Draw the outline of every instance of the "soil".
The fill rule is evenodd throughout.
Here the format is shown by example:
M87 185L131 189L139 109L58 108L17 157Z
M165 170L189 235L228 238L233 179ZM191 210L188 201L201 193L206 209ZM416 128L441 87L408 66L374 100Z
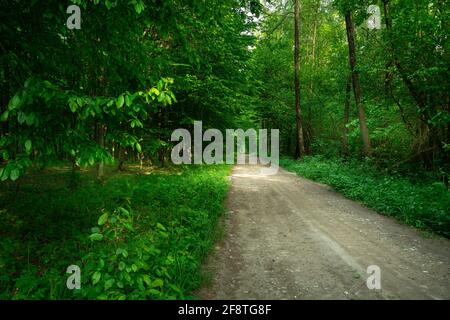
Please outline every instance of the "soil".
M450 240L427 234L369 209L356 202L347 199L327 186L304 179L280 169L277 175L264 175L258 165L237 165L233 171L231 189L227 203L227 213L225 217L225 235L208 259L204 271L213 279L195 294L202 299L450 299ZM377 265L381 272L381 290L369 289L366 283L368 276L367 267Z

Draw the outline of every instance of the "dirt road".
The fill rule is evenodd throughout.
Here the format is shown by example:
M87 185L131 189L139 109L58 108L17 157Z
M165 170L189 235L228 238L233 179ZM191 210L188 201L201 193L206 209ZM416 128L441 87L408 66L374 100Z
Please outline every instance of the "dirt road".
M212 283L198 292L197 296L204 299L450 299L450 241L437 237L424 236L420 231L374 212L353 201L344 198L329 187L302 178L282 170L277 175L267 176L261 174L258 166L236 166L232 175L232 186L227 205L228 210L225 220L225 236L208 260L204 273L212 275ZM369 290L366 284L367 266L377 265L381 271L381 290Z

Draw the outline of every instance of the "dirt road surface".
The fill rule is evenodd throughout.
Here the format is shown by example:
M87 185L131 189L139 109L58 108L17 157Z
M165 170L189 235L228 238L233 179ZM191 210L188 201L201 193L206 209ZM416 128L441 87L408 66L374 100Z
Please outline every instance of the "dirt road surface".
M241 165L234 168L232 175L232 185L227 204L227 213L225 217L225 237L216 247L206 263L205 274L212 277L211 283L197 292L198 297L204 299L450 299L450 241L436 236L430 236L371 210L338 194L329 187L299 177L282 169L277 175L263 175L259 166ZM379 266L381 273L381 290L369 290L366 283L368 277L367 268L373 265Z

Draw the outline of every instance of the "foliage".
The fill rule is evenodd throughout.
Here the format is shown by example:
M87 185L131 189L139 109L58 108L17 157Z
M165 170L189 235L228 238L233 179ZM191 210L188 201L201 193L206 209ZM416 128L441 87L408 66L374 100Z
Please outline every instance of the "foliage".
M228 167L199 167L162 170L159 174L142 175L124 163L167 166L173 129L182 128L192 131L194 121L203 121L203 129L259 128L280 129L280 152L286 156L296 154L296 118L294 94L294 38L293 1L277 0L50 0L0 1L0 93L0 298L11 299L75 298L104 299L158 299L187 298L200 285L199 268L213 241L215 225L227 190ZM450 93L448 42L449 13L447 1L423 0L358 1L354 0L301 0L300 65L300 98L306 153L313 156L300 162L284 159L283 166L307 177L328 183L348 196L410 224L450 237L448 178L450 174ZM356 74L360 80L362 102L373 150L370 160L363 157L358 109L349 82L349 53L345 17L354 21ZM67 291L64 272L71 263L82 266L82 290ZM66 28L68 4L80 5L82 18L81 30ZM374 31L367 28L367 7L372 4L380 5L382 28Z
M203 120L206 127L233 127L235 123L245 122L247 126L252 101L246 65L250 57L248 46L254 42L254 36L244 34L254 25L246 16L248 11L258 12L260 8L256 1L238 0L214 0L207 3L199 0L181 1L121 0L73 1L81 7L82 21L80 30L69 30L64 23L68 17L63 2L52 0L27 3L20 1L2 2L0 12L2 33L0 87L2 94L0 109L0 159L5 165L0 178L15 180L24 175L31 165L43 167L56 160L70 160L74 167L101 165L119 157L120 162L142 158L154 159L157 154L162 162L170 142L170 132L180 126L191 129L194 120Z
M357 109L352 94L350 101L350 123L344 123L345 88L349 73L349 63L344 14L349 11L355 24L357 72L360 78L363 103L365 107L370 136L374 150L373 157L389 166L398 163L419 163L428 170L440 173L447 181L450 170L449 154L447 148L450 130L449 121L448 41L448 10L444 2L431 0L409 1L388 0L384 1L369 1L337 0L333 1L303 0L301 12L302 19L301 46L301 102L307 153L340 156L343 152L342 143L345 125L349 128L349 142L350 152L353 157L360 157L362 153ZM294 155L295 123L293 87L293 32L292 1L272 1L272 10L265 13L265 18L261 24L261 35L253 55L251 64L255 79L261 79L258 83L258 114L265 126L281 128L281 150L288 155ZM369 5L379 5L381 14L381 29L370 30L367 26Z
M2 211L0 250L2 254L0 260L0 298L5 299L95 299L162 299L187 298L201 283L200 266L215 239L215 231L217 220L223 210L223 202L228 189L227 175L231 169L227 166L212 167L192 167L140 176L126 174L110 176L101 189L86 173L80 173L80 186L74 190L66 187L70 173L38 174L29 181L25 180L19 194L2 186L1 202L6 204ZM81 290L68 290L65 285L69 274L65 274L67 267L74 264L81 266Z

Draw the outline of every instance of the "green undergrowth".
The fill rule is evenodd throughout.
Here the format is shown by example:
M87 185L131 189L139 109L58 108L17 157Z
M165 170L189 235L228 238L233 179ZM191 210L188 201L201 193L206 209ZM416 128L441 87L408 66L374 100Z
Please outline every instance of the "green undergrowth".
M32 180L23 182L19 187L1 185L0 190L0 299L170 299L191 298L191 292L200 286L200 267L215 240L217 221L224 209L223 204L228 191L230 166L187 166L180 169L148 174L118 174L109 176L101 185L86 173L78 173L75 178L69 173L48 173L36 176ZM81 273L81 289L69 290L65 283L71 275L65 272L70 265L79 266Z

